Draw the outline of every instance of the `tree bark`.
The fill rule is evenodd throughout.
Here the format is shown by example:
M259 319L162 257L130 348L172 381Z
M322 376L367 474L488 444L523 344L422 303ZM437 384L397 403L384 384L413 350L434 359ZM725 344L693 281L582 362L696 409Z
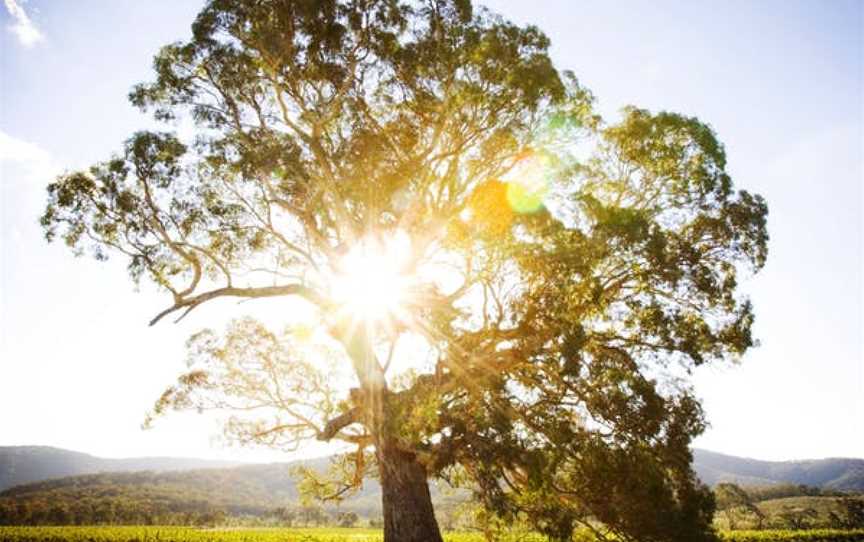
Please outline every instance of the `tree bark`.
M440 531L436 520L429 490L426 468L417 461L413 454L400 450L390 443L382 443L377 453L382 491L384 522L384 542L442 542Z
M389 394L383 368L376 359L368 329L355 330L352 325L344 325L333 334L341 340L353 362L356 373L361 384L361 394L357 399L364 423L374 439L381 486L384 521L384 542L443 542L434 512L428 485L428 474L424 466L417 461L415 454L399 448L392 436L392 428L396 422L387 419Z

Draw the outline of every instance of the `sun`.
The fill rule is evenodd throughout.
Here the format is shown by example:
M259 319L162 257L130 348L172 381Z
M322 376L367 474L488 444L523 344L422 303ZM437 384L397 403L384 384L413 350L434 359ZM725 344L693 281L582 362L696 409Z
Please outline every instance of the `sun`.
M378 237L370 237L362 239L353 245L344 256L340 258L330 282L332 299L343 313L355 320L373 324L392 323L405 311L409 296L412 279L407 269L411 254L411 245L407 235L402 233L384 238Z

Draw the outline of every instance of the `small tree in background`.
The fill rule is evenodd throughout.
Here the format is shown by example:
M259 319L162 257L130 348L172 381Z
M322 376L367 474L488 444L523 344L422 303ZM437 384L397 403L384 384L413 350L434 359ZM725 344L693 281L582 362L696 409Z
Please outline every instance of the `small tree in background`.
M350 528L355 526L359 520L359 516L354 512L343 512L338 515L337 521L340 527L346 528Z
M291 527L297 519L298 515L296 510L292 508L286 507L279 507L273 510L273 515L278 523L284 526Z
M749 517L755 518L756 524L756 528L761 529L765 519L765 515L752 498L749 493L734 483L720 483L714 488L714 492L717 510L723 514L727 521L730 529L734 530L740 526L738 520L745 520Z
M813 507L804 507L784 505L780 511L775 515L783 527L793 530L801 530L809 528L813 522L818 518L818 513Z
M838 506L838 510L829 512L829 520L833 528L852 529L864 528L864 497L857 495L855 496L845 496L837 499Z
M618 122L606 122L593 112L593 98L570 73L556 71L548 56L548 39L535 27L519 27L464 0L210 0L194 22L191 41L167 45L155 58L156 81L135 87L130 100L159 119L191 118L198 130L194 142L161 132L136 132L119 155L88 170L64 175L51 185L43 222L48 240L58 237L78 252L125 257L132 280L153 282L167 292L171 304L150 323L187 313L222 298L299 297L318 312L316 319L301 326L273 330L251 317L237 320L222 334L208 329L189 339L191 369L157 401L154 415L170 409L220 409L235 412L225 432L239 442L293 449L306 439L341 439L357 448L337 461L338 480L317 484L323 496L340 497L359 485L367 473L376 472L382 483L385 541L441 541L427 485L430 476L459 480L471 488L488 512L508 521L522 515L551 537L565 540L578 524L628 540L711 540L712 495L694 477L688 445L705 427L700 406L679 374L695 366L739 356L753 344L751 303L736 296L739 272L759 269L766 259L766 206L761 197L733 189L723 148L709 127L692 117L627 107ZM348 390L327 372L332 363L350 366L355 381ZM415 360L413 372L395 379L392 360Z

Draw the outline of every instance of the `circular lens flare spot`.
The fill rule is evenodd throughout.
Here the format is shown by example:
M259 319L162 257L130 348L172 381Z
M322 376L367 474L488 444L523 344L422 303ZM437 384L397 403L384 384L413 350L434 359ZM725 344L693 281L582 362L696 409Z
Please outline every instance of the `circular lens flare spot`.
M541 153L529 150L523 154L516 166L508 177L506 195L508 204L515 212L523 214L536 212L542 207L549 189L549 180L551 168L549 158Z

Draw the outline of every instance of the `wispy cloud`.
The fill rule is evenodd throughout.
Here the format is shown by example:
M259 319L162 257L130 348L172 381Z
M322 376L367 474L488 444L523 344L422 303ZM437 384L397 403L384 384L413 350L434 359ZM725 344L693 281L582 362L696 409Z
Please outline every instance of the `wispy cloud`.
M15 137L0 130L0 268L5 274L10 264L11 254L27 235L34 239L33 229L36 225L35 217L39 215L44 204L45 186L53 180L60 170L50 152L35 144ZM4 277L0 276L0 298L6 294L5 288ZM0 307L5 307L2 303L3 299L0 299Z
M0 130L0 165L18 164L33 168L41 167L51 162L50 154L35 144L14 137Z
M26 47L32 46L39 42L44 40L44 36L41 31L37 28L24 9L21 3L16 0L4 0L6 8L13 21L9 28L16 36L21 44Z

